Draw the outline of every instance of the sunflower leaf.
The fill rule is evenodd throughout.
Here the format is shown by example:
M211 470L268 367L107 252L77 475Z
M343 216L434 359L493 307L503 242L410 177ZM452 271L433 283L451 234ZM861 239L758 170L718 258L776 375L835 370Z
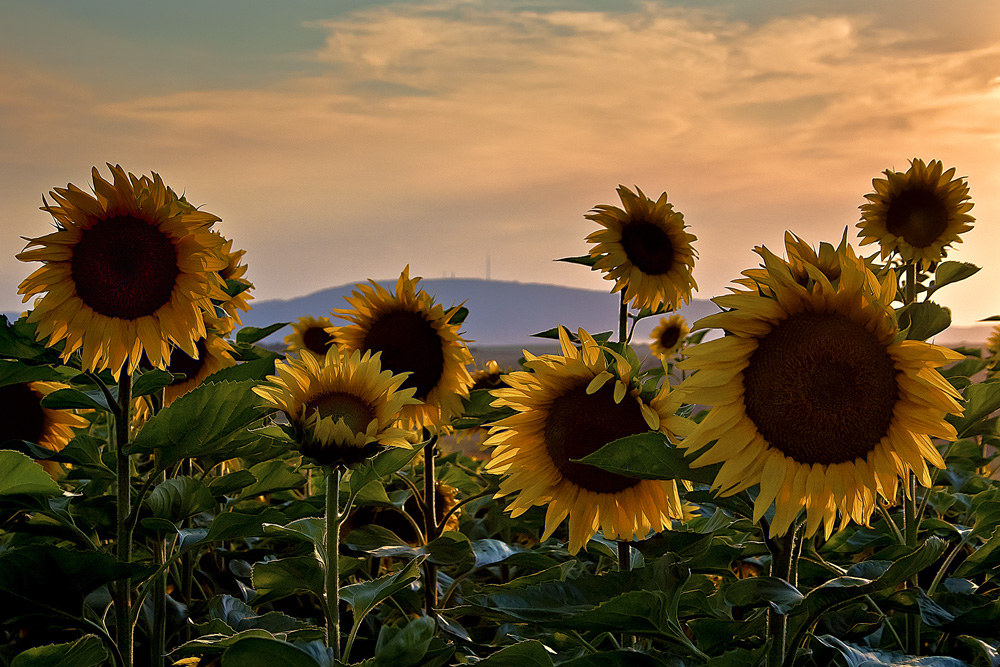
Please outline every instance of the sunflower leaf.
M1000 380L989 380L966 387L964 394L965 403L963 416L948 415L947 419L957 430L959 439L967 436L978 422L987 418L994 412L1000 409Z
M277 664L286 667L321 667L320 663L306 650L295 644L289 643L273 637L258 637L250 636L239 640L228 647L222 657L221 663L222 667L272 667Z
M175 375L165 370L154 369L143 373L136 378L132 388L132 392L133 398L135 398L151 394L169 385L173 382ZM179 373L177 377L181 377Z
M200 479L189 477L178 477L164 480L156 486L146 499L145 503L150 509L155 517L168 519L172 521L179 521L211 509L215 506L214 496Z
M457 306L452 310L447 322L449 325L459 325L463 323L469 314L469 310L463 306Z
M94 635L86 635L73 642L40 646L26 650L15 657L11 663L11 667L95 667L101 664L109 657L107 650L98 636Z
M241 328L236 335L236 342L249 344L254 343L262 339L284 327L291 323L287 322L280 322L262 328L249 326Z
M733 606L748 606L753 607L769 605L780 614L786 614L796 606L802 602L805 597L795 586L781 578L766 576L768 577L750 577L733 582L726 591L725 598L726 602Z
M83 391L70 388L60 389L45 396L41 401L42 407L53 409L89 409L107 412L111 410L104 394L100 390ZM113 395L117 395L117 387L110 388Z
M256 604L282 598L301 592L311 592L319 599L323 599L324 583L324 575L322 565L314 552L304 556L291 557L257 563L253 566L252 575L253 586L259 595L253 599Z
M43 467L27 456L18 452L7 450L0 450L0 496L21 494L59 496L62 492L58 485L46 471Z
M352 492L357 493L366 485L398 471L408 464L422 451L422 447L416 446L412 448L398 447L389 448L381 452L358 468L350 472L349 481Z
M510 646L505 647L494 653L478 663L482 667L550 667L554 664L547 647L538 640L526 640Z
M711 485L720 466L709 466L701 468L692 468L682 452L677 448L670 445L665 434L653 431L628 436L611 442L581 459L570 459L572 461L594 466L603 470L631 478L661 480L682 479Z
M28 323L24 317L11 323L7 320L6 316L0 315L0 357L37 361L45 363L59 363L59 356L56 352L64 347L62 340L57 346L50 348L36 341L36 324Z
M353 607L355 616L354 621L355 626L359 626L364 617L381 602L403 589L419 577L420 567L427 556L420 556L410 561L403 568L396 572L373 580L342 587L340 591L340 599L345 601Z
M599 260L600 256L593 256L585 255L583 256L566 257L553 260L557 261L578 264L593 268Z
M945 261L938 265L935 274L935 279L928 289L928 296L932 294L937 290L945 286L965 279L977 273L982 268L977 265L965 262L949 261Z
M951 324L951 310L931 301L924 301L909 304L898 312L901 329L897 338L901 337L906 340L926 340L947 329Z
M39 366L29 365L16 361L0 361L0 386L40 381L64 381L68 378L57 370L49 366Z

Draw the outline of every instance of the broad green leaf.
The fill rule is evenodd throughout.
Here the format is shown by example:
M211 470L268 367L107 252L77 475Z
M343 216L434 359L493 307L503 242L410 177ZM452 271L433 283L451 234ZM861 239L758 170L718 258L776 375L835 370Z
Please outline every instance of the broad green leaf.
M977 273L982 268L973 264L965 262L950 261L940 262L936 269L934 283L928 293L929 295L946 285L961 281Z
M816 636L817 641L824 645L837 650L845 660L848 667L877 667L881 666L916 667L969 667L967 663L956 658L941 656L930 656L922 657L910 656L897 652L891 652L858 646L829 635Z
M0 357L22 359L50 364L59 363L59 356L56 349L60 350L65 346L61 343L55 348L49 348L36 340L36 324L30 324L23 318L19 319L12 323L7 320L6 316L0 315Z
M463 306L458 306L451 315L448 320L448 324L453 325L459 325L463 323L469 314L469 310Z
M349 480L351 491L357 493L370 482L379 480L400 470L414 459L423 450L419 445L411 448L403 447L390 447L381 452L358 468L350 471Z
M381 667L415 667L422 664L435 633L435 622L433 618L426 616L422 616L401 627L387 625L383 625L378 636L375 651L375 663Z
M477 389L470 392L469 397L463 399L464 408L461 416L452 421L452 426L456 429L466 429L476 427L488 422L493 422L513 414L513 410L507 407L492 407L491 403L497 399L491 394L489 389Z
M314 554L304 555L256 563L253 567L252 579L254 588L258 594L255 603L278 599L300 592L312 592L319 599L323 599L324 583L324 574L321 564Z
M132 388L132 394L134 398L152 394L171 384L174 379L174 374L164 370L155 369L144 372L135 379Z
M130 453L158 453L160 466L167 466L184 459L224 453L230 440L262 417L265 411L261 399L251 392L256 382L238 382L204 383L176 400L148 420L129 448Z
M212 632L212 628L217 628L225 634L230 634L255 628L263 629L273 633L287 632L307 627L307 623L282 613L273 611L258 615L248 604L229 595L221 595L214 598L210 601L208 610L210 619L209 623L200 624L199 628L204 633Z
M359 624L363 618L378 604L404 588L419 577L420 567L426 557L420 556L410 561L397 572L369 581L341 587L340 597L354 608L355 624Z
M207 535L203 538L204 542L260 537L265 533L263 524L283 524L287 522L286 516L276 509L270 507L258 514L251 514L229 511L217 515L211 524Z
M549 649L538 640L527 640L504 648L492 654L477 664L481 667L550 667L554 665Z
M727 603L734 606L742 606L755 607L769 605L780 614L786 614L803 600L805 596L795 587L785 580L774 577L750 577L733 582L726 590L725 598Z
M902 327L906 323L904 330L906 339L924 341L947 329L951 324L951 311L947 308L930 301L910 303L900 311L900 323Z
M448 531L421 548L419 552L428 554L430 561L440 565L451 565L466 562L471 562L474 558L472 545L468 537L461 533L452 531Z
M40 464L23 454L9 450L0 450L0 496L21 494L57 496L63 494L58 485Z
M261 629L251 629L233 635L217 634L210 634L188 642L173 650L170 655L171 659L176 660L181 658L197 656L215 656L220 655L229 648L239 642L251 638L274 640L274 636L268 631Z
M110 408L106 398L102 392L96 389L86 391L70 388L64 388L55 391L45 396L40 402L43 407L51 409L83 409L108 412ZM112 394L117 395L117 387L111 387Z
M280 322L261 328L249 326L241 328L236 334L236 343L255 343L286 326L291 323L287 322Z
M209 490L215 497L231 495L235 492L244 489L257 481L255 476L248 470L242 469L221 476L212 478L208 486Z
M979 421L987 418L991 414L1000 408L1000 380L993 379L970 385L964 392L965 404L964 414L959 417L949 415L948 419L956 428L959 438L965 437Z
M951 576L958 577L970 577L985 572L994 571L1000 563L1000 527L997 527L987 541L972 552L954 572Z
M243 489L239 495L241 499L283 490L298 488L306 482L305 477L290 468L287 462L280 460L271 460L262 462L252 466L249 471L257 479L255 483Z
M158 484L148 496L145 502L152 512L154 517L162 518L177 522L213 508L215 504L214 496L200 479L188 477L176 477L164 481Z
M500 540L492 539L475 540L471 544L472 550L475 556L475 568L485 567L502 562L514 554L525 551L522 547L512 546Z
M39 366L26 364L16 361L1 360L0 365L0 386L4 386L39 381L66 381L66 376L50 366L46 365Z
M252 380L258 383L263 382L267 376L274 375L275 371L275 360L282 358L275 353L270 354L218 370L206 378L204 382L239 382Z
M255 637L245 637L237 641L222 654L221 667L327 667L330 663L321 665L308 653L292 644L271 638Z
M11 663L11 667L96 667L104 662L109 656L108 651L97 635L86 635L73 642L41 646L24 651L15 657Z
M266 535L278 536L312 544L322 551L325 537L325 522L323 518L313 517L307 517L290 522L286 525L266 524L263 527Z
M666 435L659 432L648 432L625 437L609 443L578 461L613 473L632 478L665 480L672 479L683 479L711 485L720 466L711 466L692 469L679 448L670 445Z

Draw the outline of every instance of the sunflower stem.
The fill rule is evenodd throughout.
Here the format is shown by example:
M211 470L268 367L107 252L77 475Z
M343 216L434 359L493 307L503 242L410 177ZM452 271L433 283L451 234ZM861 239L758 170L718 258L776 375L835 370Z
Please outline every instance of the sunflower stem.
M429 438L424 446L424 494L423 503L426 528L425 535L428 542L439 537L439 526L437 521L436 498L436 485L435 462L436 446L438 437L435 433ZM432 618L438 601L437 590L437 568L435 564L425 561L424 565L425 613Z
M917 542L917 532L919 520L916 509L916 492L915 475L912 471L908 471L904 480L904 496L903 501L905 542L908 547L916 548ZM911 655L918 655L920 646L920 616L911 614L906 617L906 652ZM916 282L916 263L908 262L905 267L904 307L916 302L917 287ZM907 588L915 588L919 587L916 575L906 584Z
M339 601L339 549L340 529L343 517L339 508L339 493L343 472L342 466L335 466L328 474L326 479L325 548L327 559L325 572L324 593L326 609L326 634L327 646L333 648L335 660L341 659Z
M124 368L120 375L118 385L118 409L114 417L116 453L116 543L115 554L118 561L124 564L131 562L132 550L129 516L131 512L131 461L127 450L130 434L129 410L131 401L131 373ZM132 667L134 659L134 644L132 616L131 583L130 578L126 577L118 581L115 586L116 641L122 658L122 667Z
M618 540L618 567L620 572L628 572L631 568L631 548L628 540ZM631 647L634 642L634 637L627 634L623 634L621 640L622 646Z
M766 539L765 542L771 554L770 576L785 580L793 586L797 586L798 560L801 548L801 543L799 526L793 524L785 534L775 539ZM785 661L788 638L787 616L770 607L767 613L766 637L770 642L768 650L768 667L780 667Z
M628 311L627 302L625 297L625 293L624 289L621 293L621 300L619 312L619 341L623 346L627 341L627 329Z

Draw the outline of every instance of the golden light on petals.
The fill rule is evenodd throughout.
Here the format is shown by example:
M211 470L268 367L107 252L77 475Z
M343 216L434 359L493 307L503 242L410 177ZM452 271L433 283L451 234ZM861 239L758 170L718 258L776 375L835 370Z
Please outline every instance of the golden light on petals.
M588 333L580 329L582 349L576 350L564 329L560 329L562 354L531 357L524 365L529 369L504 376L508 387L493 391L495 407L510 407L516 413L493 424L486 445L494 447L485 470L503 476L497 497L518 493L508 507L514 517L536 505L547 506L543 539L549 538L565 517L569 517L569 551L575 554L600 529L608 539L643 539L651 530L659 532L670 527L671 521L684 516L675 481L639 480L618 475L575 461L620 438L655 429L674 437L689 430L690 422L674 414L681 403L665 382L661 391L647 404L641 399L638 384L627 365L609 364L604 352Z
M80 350L84 370L110 369L116 377L128 360L128 371L132 373L145 356L155 367L164 367L172 344L195 356L195 341L206 334L204 316L214 314L212 298L225 299L219 272L226 266L220 254L221 237L210 229L219 218L178 199L163 183L158 175L139 177L124 172L121 167L108 165L113 177L109 183L93 169L93 196L72 185L49 193L55 203L42 208L53 216L58 231L29 241L24 251L16 256L22 261L40 261L44 264L20 284L18 291L25 301L41 295L27 319L37 325L37 336L52 346L64 340L63 361Z
M472 379L467 367L474 362L465 340L460 336L460 325L449 322L459 309L458 305L446 311L440 304L435 304L431 296L418 288L419 278L409 279L407 266L401 274L392 293L371 280L369 285L359 284L346 299L351 307L347 309L338 309L332 312L351 323L336 329L335 333L339 344L349 353L358 350L365 352L380 352L383 366L395 373L409 373L402 387L413 388L420 403L407 406L403 411L403 419L413 428L444 426L463 411L463 398L468 397Z
M651 333L650 351L659 358L664 359L672 357L681 349L690 330L686 320L681 316L676 314L669 317L663 317Z
M806 533L812 535L823 525L827 534L850 520L867 525L879 497L894 503L899 478L912 471L922 483L929 484L927 465L945 465L929 437L955 438L955 432L944 415L962 413L960 394L933 369L964 357L958 353L919 341L895 341L898 328L891 304L896 279L879 281L848 245L842 244L836 253L838 268L824 270L813 261L804 275L801 262L782 260L761 247L764 270L745 272L744 289L714 300L729 310L700 320L695 327L715 326L726 331L726 337L692 347L679 367L693 373L679 388L687 402L708 406L712 409L680 446L698 453L694 466L724 463L712 486L726 496L760 484L754 510L756 521L773 505L772 535L785 534L801 509L806 510Z
M345 356L333 347L322 362L311 354L276 362L276 375L267 377L267 383L252 389L271 406L284 412L295 429L300 452L323 466L354 465L373 455L380 446L409 447L409 432L396 426L401 410L415 401L412 389L400 389L406 377L382 368L378 354L357 351Z
M323 358L332 347L336 347L335 327L327 317L321 317L304 316L299 318L292 325L292 332L283 338L288 352L300 354L304 351Z
M691 300L692 291L698 289L692 271L697 254L692 245L697 237L685 231L683 215L675 210L664 192L655 202L637 189L635 194L624 185L617 189L623 208L607 205L598 205L585 217L604 227L588 235L587 241L596 244L589 252L590 258L597 258L593 268L605 273L604 279L615 281L612 293L624 291L624 298L635 308L664 306L670 311Z
M968 184L964 178L955 178L955 168L944 170L941 160L933 160L927 163L915 157L906 172L884 171L886 178L873 179L874 192L866 195L867 202L861 206L862 218L858 225L862 245L879 242L883 260L896 252L906 262L916 263L925 269L945 258L948 246L961 242L960 235L971 229L975 218L968 213L973 208Z

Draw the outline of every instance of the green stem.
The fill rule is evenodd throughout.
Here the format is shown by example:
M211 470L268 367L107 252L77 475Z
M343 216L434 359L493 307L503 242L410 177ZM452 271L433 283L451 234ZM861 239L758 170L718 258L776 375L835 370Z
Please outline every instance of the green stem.
M131 462L127 450L130 434L131 374L123 369L120 376L118 386L118 410L115 414L116 474L116 558L121 563L130 563L132 555L131 532L128 519L131 512ZM131 581L127 577L118 581L115 588L116 639L124 667L132 667L134 659L134 644L132 616Z
M915 476L912 471L908 471L903 481L904 485L904 530L906 545L912 548L916 548L919 519L916 504L916 489ZM918 655L920 647L920 618L916 615L908 615L906 619L906 650L909 655ZM906 282L904 292L904 307L916 302L916 265L912 262L908 262L905 267ZM907 587L918 588L917 578L915 574L907 583Z
M618 338L620 343L623 345L627 342L627 335L626 333L627 329L628 309L624 289L621 293L621 300L619 314L619 334Z
M775 539L765 539L765 543L771 554L770 576L782 579L794 586L797 585L797 567L801 541L798 537L799 527L793 524L785 534ZM784 663L788 646L788 631L787 616L769 607L767 614L766 636L771 641L768 650L768 667L779 667ZM768 529L765 523L764 530Z
M620 572L628 572L631 568L631 548L628 540L618 540L618 568ZM631 647L634 643L634 637L624 632L621 639L622 646Z
M329 472L326 480L325 547L327 557L324 592L327 622L326 633L327 646L334 648L334 656L338 661L341 657L340 638L339 593L339 550L340 528L343 517L339 509L339 490L344 469L338 466Z
M428 439L424 447L424 485L423 504L425 523L425 535L428 542L435 539L439 536L439 526L437 521L436 492L435 451L438 438L436 433ZM425 612L429 617L433 615L438 602L437 587L437 566L426 560L424 564L425 586Z
M151 655L153 667L164 667L166 655L166 596L167 572L165 571L157 577L153 593L154 610L153 615L154 622L151 640ZM167 554L166 538L156 539L156 545L154 551L154 565L160 568L166 560Z

